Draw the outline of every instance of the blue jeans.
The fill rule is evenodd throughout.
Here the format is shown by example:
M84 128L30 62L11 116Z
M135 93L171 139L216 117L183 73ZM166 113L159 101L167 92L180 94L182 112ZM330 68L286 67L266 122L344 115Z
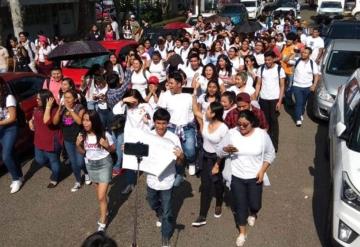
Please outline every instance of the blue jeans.
M35 160L38 164L42 166L48 163L49 163L52 173L50 180L53 181L57 182L59 181L60 173L60 169L61 165L60 160L60 150L57 150L53 152L49 152L41 150L35 147Z
M287 104L291 104L293 103L292 99L293 89L292 83L293 85L293 75L287 74L286 73L285 84L285 103Z
M161 230L163 239L164 238L170 240L173 234L174 230L174 219L172 207L172 189L166 190L155 190L149 187L147 187L147 199L152 210L156 211L156 215L162 223Z
M0 141L2 148L2 159L5 165L11 176L13 181L18 180L22 177L23 177L23 174L20 165L16 163L13 154L14 156L14 147L16 140L18 130L18 126L15 124L11 124L13 125L0 127Z
M297 121L301 120L301 116L305 113L305 109L306 103L311 91L310 92L310 87L304 88L293 86L293 91L295 98L295 120Z
M112 132L112 137L115 142L116 152L117 158L116 162L113 167L113 168L118 169L122 168L122 159L123 155L122 146L124 142L124 133L117 135L117 136L113 133Z
M87 171L85 165L84 156L78 152L77 152L76 148L76 144L73 142L68 141L64 141L64 145L70 161L73 172L77 182L81 183L81 169L82 171L82 168L86 175L87 173Z

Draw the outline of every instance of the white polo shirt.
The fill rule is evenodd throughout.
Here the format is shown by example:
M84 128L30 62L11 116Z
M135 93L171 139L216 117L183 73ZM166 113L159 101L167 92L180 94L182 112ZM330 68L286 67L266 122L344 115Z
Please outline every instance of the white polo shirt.
M324 44L324 40L320 37L314 38L311 36L309 36L306 41L306 46L310 47L312 49L312 53L310 57L313 61L315 61L319 53L319 51L320 49L325 47Z
M180 65L182 66L178 66L185 72L187 78L187 82L186 87L191 87L192 85L192 81L194 77L194 76L197 72L200 76L202 74L203 68L202 66L199 66L199 68L195 70L194 71L191 67L191 65L186 66L184 65Z
M317 64L313 60L313 70L311 67L311 63L310 58L308 61L300 60L296 66L294 72L294 77L293 86L304 88L311 87L313 83L313 76L319 74L319 68Z
M261 77L261 67L259 68L257 72L257 76L262 79L262 81L260 93L260 98L261 98L265 100L272 100L279 99L280 93L280 81L279 83L280 78L285 78L285 73L283 69L281 67L280 72L280 77L279 79L278 66L280 65L274 64L275 65L271 68L267 68L266 64L263 69L262 78Z

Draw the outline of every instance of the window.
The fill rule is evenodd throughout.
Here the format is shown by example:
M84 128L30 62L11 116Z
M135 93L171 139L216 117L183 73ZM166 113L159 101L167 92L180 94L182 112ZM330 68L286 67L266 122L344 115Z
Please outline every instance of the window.
M90 69L93 65L98 64L102 66L109 58L109 55L102 55L98 56L89 58L82 58L71 60L66 67L70 68L85 69Z
M359 104L356 108L356 110L352 119L352 124L350 132L350 137L348 143L349 150L350 149L354 151L359 152L360 152L360 106Z
M360 68L360 51L340 51L334 50L330 55L330 57L327 68L327 72L326 73L335 75L344 76L350 76L359 66Z
M346 86L344 92L344 100L345 122L347 126L350 126L354 110L358 104L360 98L359 83L356 77L354 75L354 77L350 79L349 83Z
M10 82L11 86L16 97L21 101L25 99L29 98L35 95L43 86L44 78L40 77L23 77L25 78L18 79L14 81Z

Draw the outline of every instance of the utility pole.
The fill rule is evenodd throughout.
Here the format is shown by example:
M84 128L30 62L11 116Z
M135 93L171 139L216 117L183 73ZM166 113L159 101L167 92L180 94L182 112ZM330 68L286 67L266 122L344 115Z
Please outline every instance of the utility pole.
M21 9L21 5L19 0L8 0L9 5L11 13L13 28L15 37L16 36L21 32L24 30L23 25L23 21Z

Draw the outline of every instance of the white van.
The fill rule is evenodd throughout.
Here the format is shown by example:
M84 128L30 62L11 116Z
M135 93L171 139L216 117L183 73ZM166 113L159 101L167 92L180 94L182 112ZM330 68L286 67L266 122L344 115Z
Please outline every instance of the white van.
M241 0L240 2L246 7L248 14L249 19L257 19L258 15L259 17L261 13L263 8L263 3L262 1L254 0Z

